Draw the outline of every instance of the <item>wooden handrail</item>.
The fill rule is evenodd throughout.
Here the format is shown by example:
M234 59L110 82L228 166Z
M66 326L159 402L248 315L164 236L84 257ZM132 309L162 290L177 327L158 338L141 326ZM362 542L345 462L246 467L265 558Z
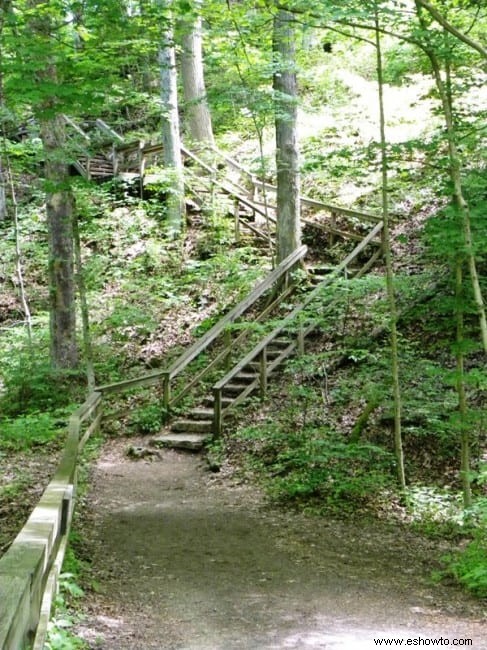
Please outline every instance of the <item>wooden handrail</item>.
M267 275L265 279L199 339L182 354L168 369L152 372L141 377L99 386L95 389L103 394L160 383L161 379L166 377L170 380L177 376L188 364L209 347L223 332L237 318L253 305L263 294L284 276L294 266L303 259L307 251L307 246L302 246L297 249Z
M95 122L97 128L122 144L124 142L124 138L103 121L102 119L98 118Z
M328 203L305 196L301 194L300 199L301 203L317 209L321 208L339 214L356 217L367 220L374 221L379 221L383 218L380 215L364 211L357 210ZM275 192L277 191L277 187L271 184L255 178L254 182L254 186Z
M53 476L27 521L7 551L0 559L0 650L20 650L33 640L32 650L40 650L44 648L51 608L57 587L57 582L65 552L71 523L76 487L77 465L80 452L87 436L98 429L101 416L102 397L100 393L90 393L87 399L70 417L65 445L61 459ZM81 437L82 425L93 419L85 434Z
M268 346L286 330L290 323L296 320L299 315L303 313L304 309L312 303L324 288L336 280L339 275L373 240L383 228L383 222L379 222L368 234L340 264L319 284L307 295L303 303L294 308L292 312L286 316L276 328L256 344L252 350L231 369L217 382L213 386L213 392L215 404L214 417L214 429L217 435L221 432L221 424L224 412L221 397L223 388L247 366L266 352ZM313 321L301 328L300 337L307 335L316 327L318 321ZM272 362L272 368L276 367L292 348L296 347L297 343L290 343L289 347L285 352L281 353L280 357ZM262 381L261 377L245 388L245 395L249 394L253 389L258 381ZM242 400L242 396L232 403L232 407Z

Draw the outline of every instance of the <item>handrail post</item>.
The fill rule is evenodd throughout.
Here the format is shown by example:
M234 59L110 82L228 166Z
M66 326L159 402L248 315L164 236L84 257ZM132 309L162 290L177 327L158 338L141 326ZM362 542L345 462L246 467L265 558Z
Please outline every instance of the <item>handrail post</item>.
M162 396L163 418L165 422L169 418L170 406L171 395L170 378L169 372L165 371L162 375Z
M115 144L112 144L112 157L113 175L114 177L118 176L119 170L119 159L117 150Z
M267 345L262 350L259 356L260 356L259 360L260 364L259 372L260 378L260 397L263 401L267 391Z
M234 199L234 219L235 239L235 243L239 244L240 240L240 216L239 203L238 199Z
M217 437L221 437L223 426L222 398L222 388L214 388L213 392L214 394L214 420L213 424L214 434Z
M297 339L298 345L298 354L300 355L304 355L305 348L304 345L304 328L302 323L300 323L298 331Z
M145 169L146 159L143 151L145 144L145 140L139 140L138 155L139 176L140 180L140 198L143 198L144 182Z
M224 345L228 353L225 356L225 368L227 371L230 369L231 355L231 350L232 340L231 331L228 326L224 331Z

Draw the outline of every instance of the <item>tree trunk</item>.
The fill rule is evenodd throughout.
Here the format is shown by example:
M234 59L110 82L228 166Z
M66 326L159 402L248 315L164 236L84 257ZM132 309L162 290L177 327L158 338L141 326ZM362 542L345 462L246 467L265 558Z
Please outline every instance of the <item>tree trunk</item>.
M7 215L6 186L5 175L1 158L0 159L0 221L4 221L6 219Z
M294 40L293 15L289 12L280 9L274 18L273 41L274 65L275 69L273 80L275 112L277 187L277 262L282 261L301 244L298 154L297 131L297 98L296 61Z
M463 278L462 261L459 257L456 261L455 276L456 320L456 350L455 354L457 375L456 380L456 384L458 399L458 407L460 431L461 450L460 455L460 471L462 486L463 502L464 508L469 508L472 504L470 453L471 439L468 423L468 407L465 380L465 360L463 351L464 337L463 294Z
M163 153L165 166L170 176L171 185L167 203L168 232L170 237L175 239L179 237L183 227L184 205L184 188L178 108L177 79L173 33L172 27L168 26L162 37L161 47L159 53L160 74L161 82L161 95L163 111L162 129Z
M445 120L449 159L449 170L456 204L462 219L462 230L465 252L479 321L480 333L484 352L487 353L487 321L486 310L481 288L474 251L471 224L470 209L463 192L462 175L461 177L462 164L457 142L452 105L452 98L442 77L440 63L434 50L428 45L423 49L430 61L441 103ZM421 14L421 3L416 2L417 13L422 28L426 32L426 26Z
M78 365L78 350L76 336L76 321L73 253L73 219L74 199L69 183L68 165L63 158L65 140L63 120L59 115L49 119L42 117L40 122L45 161L46 201L49 247L50 332L51 361L55 369L72 369Z
M383 244L386 267L386 280L389 309L391 364L391 376L393 392L394 412L394 444L397 468L397 475L400 486L404 489L406 485L402 436L402 402L399 371L399 358L397 325L398 319L398 313L395 294L394 277L389 227L388 173L388 164L386 143L383 85L383 71L378 8L376 3L375 8L375 28L379 99L382 188Z
M42 54L42 60L36 62L36 79L41 100L36 107L36 117L40 126L40 131L44 154L44 168L49 257L48 269L50 324L50 354L52 366L57 370L72 369L78 366L78 351L76 335L76 321L73 246L73 217L74 199L69 180L69 168L66 155L65 128L56 91L61 85L54 56L49 46L39 50ZM30 0L29 4L32 11L29 23L30 33L35 43L51 43L64 16L46 11L47 5L40 0Z
M187 126L192 140L198 143L210 145L214 144L211 116L207 102L204 76L201 24L201 16L196 16L190 21L184 21L182 25L183 33L182 42L183 48L181 60L181 74L182 78Z
M94 390L96 384L95 377L89 318L89 311L83 269L81 250L81 243L77 216L76 213L73 217L74 255L76 271L76 281L80 303L81 318L82 322L83 348L85 362L87 382L88 388L90 392Z

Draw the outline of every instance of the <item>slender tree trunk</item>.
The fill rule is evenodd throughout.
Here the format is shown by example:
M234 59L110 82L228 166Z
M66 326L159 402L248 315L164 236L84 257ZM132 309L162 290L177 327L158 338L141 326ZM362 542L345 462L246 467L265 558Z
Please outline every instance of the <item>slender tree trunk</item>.
M163 110L162 128L164 164L171 176L171 187L167 202L167 215L169 236L175 239L179 237L183 228L184 212L184 188L178 108L177 79L173 31L168 22L168 26L162 37L161 47L159 53L159 58L161 81L161 95Z
M86 368L87 385L90 392L95 388L95 378L92 349L89 320L89 313L83 269L81 251L81 243L80 239L77 215L73 215L73 222L74 246L76 269L76 280L80 302L82 322L83 346Z
M5 221L7 214L6 187L6 178L5 172L3 166L2 160L0 157L0 221Z
M447 83L443 81L439 60L432 48L428 46L423 48L430 61L445 117L450 164L450 176L454 189L454 197L461 215L464 245L464 252L459 251L456 258L454 270L455 276L455 289L456 305L455 309L456 331L456 349L455 353L457 377L456 382L460 428L461 453L460 466L464 507L469 508L472 502L470 471L470 452L471 438L468 426L468 406L465 383L464 355L463 348L464 337L463 294L463 262L467 261L479 317L481 334L484 350L487 351L487 323L485 317L485 310L478 277L471 233L470 216L469 206L464 197L461 176L461 161L457 146L453 115L451 87L448 64L447 68ZM423 4L416 1L417 12L421 27L425 30L426 26L419 7Z
M463 278L462 261L460 257L456 259L455 277L456 313L456 351L455 355L457 376L456 383L458 399L458 408L461 434L460 432L461 447L460 470L461 476L464 508L469 508L472 504L471 482L470 475L470 435L467 420L468 408L465 384L464 357L463 348L464 336L463 297Z
M182 41L181 74L182 78L187 126L192 140L203 145L214 145L214 139L210 112L206 96L203 61L201 16L197 15L190 20L184 20L181 25L183 32Z
M402 489L406 488L402 434L401 414L402 406L399 370L398 335L397 329L398 313L396 304L389 224L388 179L388 164L386 143L383 89L383 73L379 18L377 5L375 5L375 30L379 96L381 161L382 181L383 244L386 267L386 283L389 308L391 363L391 374L393 391L394 413L394 442L398 479Z
M273 80L275 111L277 190L277 259L278 263L294 251L301 244L300 221L300 200L299 195L300 187L298 163L297 124L297 84L296 80L295 31L293 27L293 15L289 12L279 9L274 20L273 34L274 72Z
M5 174L9 181L13 220L15 241L15 252L16 272L22 306L24 313L29 349L32 354L32 321L23 275L22 258L21 243L20 228L18 216L18 205L10 162L7 154L5 154L7 163L6 166Z
M441 67L435 52L427 45L423 49L430 61L443 110L445 121L450 165L449 170L454 192L455 201L462 219L462 228L465 252L479 321L481 339L484 350L487 354L487 321L485 305L480 285L474 250L469 206L464 195L461 175L462 167L461 157L457 146L451 96L441 74ZM421 14L421 4L416 0L416 5L419 21L424 31L426 31L426 26Z

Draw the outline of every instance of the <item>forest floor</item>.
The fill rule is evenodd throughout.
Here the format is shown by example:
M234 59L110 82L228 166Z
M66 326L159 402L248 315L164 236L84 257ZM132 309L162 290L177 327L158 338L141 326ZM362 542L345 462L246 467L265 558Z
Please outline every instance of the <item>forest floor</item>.
M402 526L372 521L340 521L311 517L271 506L253 485L246 484L229 471L211 474L201 456L166 450L151 459L132 460L126 456L127 446L147 443L133 438L108 441L91 473L89 490L76 527L83 542L79 554L89 562L84 578L92 587L81 602L82 618L75 631L94 649L132 650L260 650L288 648L364 649L377 647L376 639L413 639L415 645L446 645L456 639L475 650L487 650L486 607L454 586L432 583L431 571L438 567L437 559L450 549L448 542L423 539Z

